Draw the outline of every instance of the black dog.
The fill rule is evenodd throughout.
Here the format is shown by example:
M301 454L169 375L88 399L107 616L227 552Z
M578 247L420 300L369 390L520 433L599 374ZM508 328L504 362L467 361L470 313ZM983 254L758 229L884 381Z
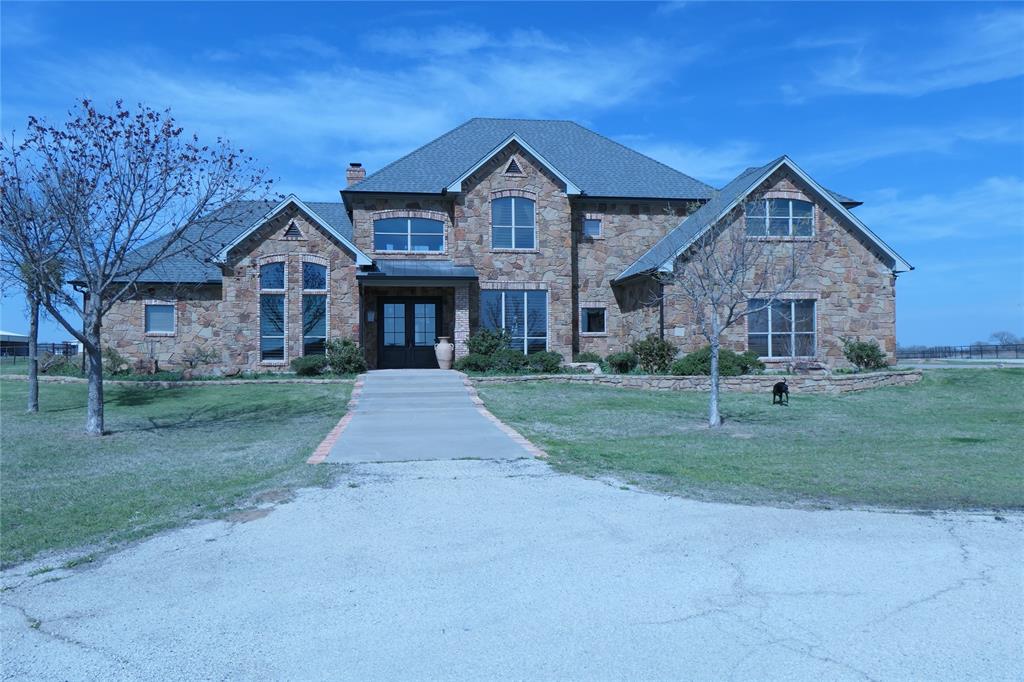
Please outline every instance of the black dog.
M788 385L785 380L773 384L773 393L772 404L787 405L789 404L789 392Z

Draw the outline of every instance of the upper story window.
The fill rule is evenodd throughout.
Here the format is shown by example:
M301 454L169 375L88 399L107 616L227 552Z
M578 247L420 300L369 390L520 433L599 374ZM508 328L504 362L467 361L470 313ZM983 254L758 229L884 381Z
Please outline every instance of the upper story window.
M309 262L303 262L302 267L303 289L308 290L327 290L327 269L325 265Z
M535 209L535 201L521 197L504 197L496 199L491 202L492 219L492 248L499 249L534 249L536 244Z
M746 207L746 233L750 236L812 236L814 232L814 207L812 203L800 200L780 198L771 198L747 202Z
M583 220L583 236L593 238L597 237L601 237L602 229L602 224L600 219L594 219L588 218Z
M379 251L444 252L444 225L441 221L423 218L387 218L374 221L374 250Z
M283 290L285 286L284 280L285 266L284 262L276 262L272 263L267 263L260 266L260 288L266 290Z

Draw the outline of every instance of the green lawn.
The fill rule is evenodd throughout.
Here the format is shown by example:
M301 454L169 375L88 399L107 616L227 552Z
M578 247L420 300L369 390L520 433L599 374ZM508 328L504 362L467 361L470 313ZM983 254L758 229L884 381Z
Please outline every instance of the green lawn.
M26 382L5 380L0 383L0 560L5 565L23 561L44 550L107 547L247 503L262 492L328 483L336 467L305 465L305 460L344 412L351 384L240 385L161 389L108 386L105 392L107 437L93 438L82 434L87 390L84 384L40 384L40 414L25 414Z
M793 394L790 408L771 406L770 394L724 394L723 404L726 426L713 432L703 424L708 399L704 393L645 391L596 386L520 383L477 387L488 408L550 454L552 463L561 470L591 476L610 475L641 487L701 498L755 503L869 505L904 508L1024 508L1024 369L973 370L929 370L915 386L878 389L836 397Z

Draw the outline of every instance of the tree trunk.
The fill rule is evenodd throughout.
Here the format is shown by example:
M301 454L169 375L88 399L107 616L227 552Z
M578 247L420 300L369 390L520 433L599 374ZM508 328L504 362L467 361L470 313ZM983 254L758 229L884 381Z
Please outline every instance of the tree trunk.
M29 294L28 299L30 308L29 313L28 364L28 397L27 412L36 414L39 410L38 354L38 332L40 305L38 298L33 295Z
M101 319L97 301L94 303L91 296L87 303L85 321L83 332L85 337L83 352L87 355L88 400L86 425L85 430L88 435L101 436L104 432L104 418L102 349L100 336L101 326Z
M719 367L720 333L717 316L712 316L712 337L710 341L711 354L710 363L710 383L709 414L708 419L710 428L720 427L722 423L719 407Z

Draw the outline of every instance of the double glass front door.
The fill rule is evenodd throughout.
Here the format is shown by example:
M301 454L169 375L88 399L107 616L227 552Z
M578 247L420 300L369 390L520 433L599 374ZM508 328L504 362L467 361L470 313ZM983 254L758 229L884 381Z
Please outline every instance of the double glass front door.
M434 346L442 324L440 298L381 298L378 305L378 318L380 322L379 347L379 368L437 368Z

